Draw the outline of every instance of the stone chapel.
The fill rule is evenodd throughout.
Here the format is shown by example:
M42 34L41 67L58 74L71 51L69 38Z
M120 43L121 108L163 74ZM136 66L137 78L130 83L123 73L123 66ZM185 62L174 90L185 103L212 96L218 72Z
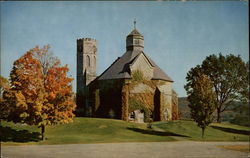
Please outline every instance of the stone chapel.
M126 121L139 122L165 121L178 119L178 101L176 92L172 88L173 81L144 51L144 38L135 27L131 33L126 36L126 51L122 56L117 58L100 76L96 76L97 48L97 43L95 39L87 38L77 39L77 46L77 106L76 115L81 116L108 118L121 119Z

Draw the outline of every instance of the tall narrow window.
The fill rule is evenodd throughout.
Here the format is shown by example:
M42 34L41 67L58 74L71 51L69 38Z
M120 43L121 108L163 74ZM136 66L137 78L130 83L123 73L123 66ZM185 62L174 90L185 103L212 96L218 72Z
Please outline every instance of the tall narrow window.
M96 57L94 55L94 65L96 65Z
M87 66L90 66L90 58L87 54L87 64L86 62Z

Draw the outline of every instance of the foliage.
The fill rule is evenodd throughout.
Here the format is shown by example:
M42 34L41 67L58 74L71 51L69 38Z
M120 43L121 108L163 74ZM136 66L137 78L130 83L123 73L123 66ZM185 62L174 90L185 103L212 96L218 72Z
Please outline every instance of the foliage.
M202 130L202 138L204 135L204 131L206 127L207 126L212 122L212 118L211 117L213 112L215 108L215 94L214 92L212 83L206 75L198 73L196 76L193 76L193 79L185 86L188 96L187 100L189 101L189 105L191 112L191 118L192 118L196 121L198 125Z
M0 119L6 119L9 113L8 106L6 103L6 101L3 97L3 93L4 93L10 89L10 85L7 79L1 76L0 77Z
M2 99L2 95L4 91L10 88L10 87L9 83L7 79L1 76L0 77L0 96Z
M107 92L111 90L114 91L118 91L120 90L122 86L121 81L123 80L117 79L114 79L110 80L104 80L100 81L100 85L99 83L100 89L102 91Z
M188 106L189 102L188 102L186 97L179 97L178 100L178 108L180 115L180 119L191 119L190 114L190 108Z
M230 123L236 124L244 126L247 126L248 128L249 124L249 104L241 104L237 106L232 109L236 114L232 119L231 117Z
M149 108L145 107L143 103L140 101L133 98L129 100L129 113L130 113L136 110L142 110L144 113L144 120L145 122L149 122L152 121L151 118L152 112Z
M248 128L249 124L249 116L246 116L238 114L231 120L230 119L230 123L237 124L238 125L247 126Z
M236 100L240 100L247 101L248 99L249 87L248 83L249 73L248 64L243 61L240 56L236 56L231 54L224 56L220 53L219 56L213 55L208 56L202 63L202 65L198 65L189 71L186 78L188 82L192 81L194 76L196 76L198 72L200 72L208 76L212 82L215 90L216 98L217 122L220 122L221 117L221 113L227 109L231 102Z
M98 90L95 90L95 106L93 111L95 111L99 108L100 104L100 89L96 89Z
M144 80L144 76L142 71L140 70L136 70L132 72L132 77L133 81L143 81Z
M247 87L243 88L242 88L241 92L242 98L241 96L241 101L243 101L245 103L249 104L250 95L249 90L249 75L250 71L249 73L250 66L249 68L249 60L248 62L247 60L246 64L245 68L246 66L246 71L247 71L245 75L246 75L244 78L244 79L247 83L245 86Z
M221 116L221 121L224 122L229 122L235 124L247 126L249 126L249 104L237 101L235 101L231 103L230 104L227 109L227 110L224 111ZM180 97L178 100L179 110L181 113L181 119L186 119L190 120L191 119L190 114L190 109L188 106L189 102L188 102L186 97ZM216 115L217 114L213 113L213 116L216 117Z
M42 138L44 138L45 125L52 125L60 123L65 123L72 122L74 117L73 111L75 108L75 104L73 100L73 96L71 84L72 78L67 77L67 73L69 70L67 66L60 66L60 61L52 56L52 55L49 51L49 46L45 46L42 48L36 47L32 49L27 52L17 60L15 61L10 75L11 83L11 89L4 94L4 98L8 100L8 104L10 112L7 120L17 122L22 122L31 125L38 125L42 130Z

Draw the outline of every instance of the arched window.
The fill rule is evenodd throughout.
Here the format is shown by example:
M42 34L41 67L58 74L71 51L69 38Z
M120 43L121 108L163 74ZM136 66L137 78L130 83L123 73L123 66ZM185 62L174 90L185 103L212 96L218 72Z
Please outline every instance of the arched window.
M86 63L87 61L86 65L89 66L90 66L90 58L87 54L87 56Z
M96 65L96 57L94 55L94 65Z

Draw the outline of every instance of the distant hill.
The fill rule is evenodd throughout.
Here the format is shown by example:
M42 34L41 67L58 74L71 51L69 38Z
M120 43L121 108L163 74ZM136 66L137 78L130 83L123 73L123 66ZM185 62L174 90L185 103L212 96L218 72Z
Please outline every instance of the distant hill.
M227 110L222 113L222 122L228 122L240 125L248 126L249 124L249 105L241 102L233 102L228 108ZM190 113L190 109L188 106L188 102L186 97L180 97L178 98L179 106L180 118L183 119L191 119ZM213 115L216 116L216 113Z
M188 102L186 97L179 97L178 99L179 111L181 120L182 119L191 119L190 112L190 108L188 107L188 103L190 102Z

